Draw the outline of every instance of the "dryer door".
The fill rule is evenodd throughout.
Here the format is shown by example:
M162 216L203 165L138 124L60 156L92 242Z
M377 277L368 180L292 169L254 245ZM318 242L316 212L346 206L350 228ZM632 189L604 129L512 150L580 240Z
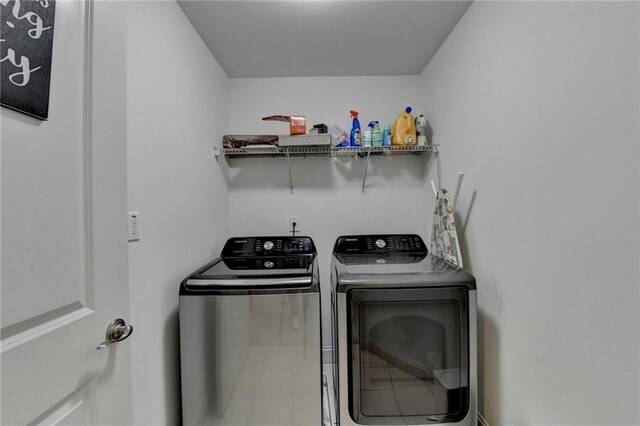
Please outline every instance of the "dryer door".
M382 424L423 425L433 423L455 422L464 419L469 409L469 375L468 291L461 288L413 288L409 289L355 289L348 292L348 304L350 323L348 338L350 363L349 370L349 408L352 419L359 424L371 425Z

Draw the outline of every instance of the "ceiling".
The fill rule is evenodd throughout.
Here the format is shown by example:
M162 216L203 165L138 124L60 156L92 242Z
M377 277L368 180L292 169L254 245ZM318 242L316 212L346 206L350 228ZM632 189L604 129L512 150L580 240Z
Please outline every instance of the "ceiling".
M470 5L471 1L308 1L230 1L178 0L182 9L229 77L353 76L368 75L419 75Z

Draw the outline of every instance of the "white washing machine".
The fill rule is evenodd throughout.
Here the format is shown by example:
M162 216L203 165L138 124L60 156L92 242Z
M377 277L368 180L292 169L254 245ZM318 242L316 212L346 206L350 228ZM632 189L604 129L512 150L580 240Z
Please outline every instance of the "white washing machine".
M417 235L355 235L339 237L336 242L332 258L332 293L334 364L337 422L342 426L365 425L435 425L440 424L477 425L477 391L476 284L473 276L441 259L429 255L424 241Z

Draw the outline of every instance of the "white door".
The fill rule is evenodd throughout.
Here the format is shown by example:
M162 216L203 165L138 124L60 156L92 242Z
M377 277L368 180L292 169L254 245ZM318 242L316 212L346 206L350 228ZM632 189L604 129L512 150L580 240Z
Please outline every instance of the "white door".
M131 399L129 343L135 336L101 350L95 348L104 339L107 326L114 318L128 319L128 285L126 199L126 35L123 3L117 2L57 0L56 7L49 119L45 123L1 107L1 239L2 243L1 284L1 423L5 425L20 424L127 424L131 422ZM11 0L9 7L20 2Z

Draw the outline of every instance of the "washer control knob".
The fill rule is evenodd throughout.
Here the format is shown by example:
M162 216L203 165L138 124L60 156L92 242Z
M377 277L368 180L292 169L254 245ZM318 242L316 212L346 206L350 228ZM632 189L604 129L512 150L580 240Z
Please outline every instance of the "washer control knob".
M386 247L386 243L383 239L379 239L375 241L375 246L379 249L384 249Z
M269 269L273 267L274 265L275 264L271 261L265 261L264 263L264 267Z
M274 247L274 243L271 241L266 241L263 245L265 251L271 251Z

